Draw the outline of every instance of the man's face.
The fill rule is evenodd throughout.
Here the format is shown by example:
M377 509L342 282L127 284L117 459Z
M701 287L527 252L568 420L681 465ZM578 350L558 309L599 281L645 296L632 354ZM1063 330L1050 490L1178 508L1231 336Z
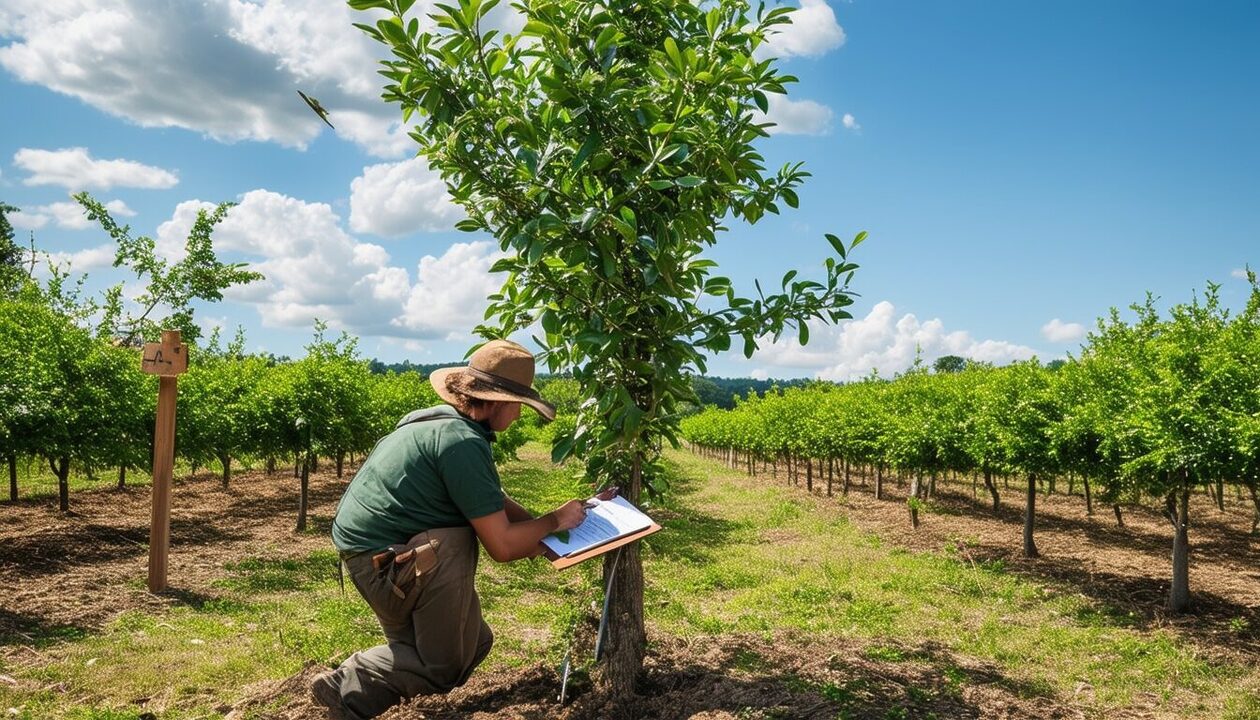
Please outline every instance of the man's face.
M510 402L496 401L486 419L491 429L496 432L500 432L505 430L520 417L521 411L521 403L517 402Z

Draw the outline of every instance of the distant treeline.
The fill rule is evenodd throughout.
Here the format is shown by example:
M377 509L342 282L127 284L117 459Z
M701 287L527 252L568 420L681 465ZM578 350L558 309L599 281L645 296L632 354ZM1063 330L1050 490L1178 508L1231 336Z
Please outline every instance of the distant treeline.
M693 379L693 386L702 406L713 405L723 409L733 409L735 397L746 398L750 392L755 392L757 396L763 396L768 391L775 387L784 389L803 386L820 381L803 379L780 380L772 379L760 380L749 378L697 377ZM369 370L375 374L415 372L427 377L432 371L447 367L464 366L463 362L452 362L428 364L415 364L408 360L397 363L386 363L374 359L369 362ZM552 379L547 375L540 375L540 380Z
M801 387L819 382L815 380L802 379L780 380L772 379L760 380L749 378L697 377L693 379L693 386L702 406L714 405L723 409L731 409L735 406L734 397L747 398L750 392L755 392L759 397L775 387L782 388Z

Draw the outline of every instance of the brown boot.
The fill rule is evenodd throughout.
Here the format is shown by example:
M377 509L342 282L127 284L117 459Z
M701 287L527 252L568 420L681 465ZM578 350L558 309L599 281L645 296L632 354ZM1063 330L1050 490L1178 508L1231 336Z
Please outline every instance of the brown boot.
M329 720L347 720L349 716L342 703L340 692L336 678L337 672L333 670L319 675L312 680L310 686L311 694L316 705L326 709Z

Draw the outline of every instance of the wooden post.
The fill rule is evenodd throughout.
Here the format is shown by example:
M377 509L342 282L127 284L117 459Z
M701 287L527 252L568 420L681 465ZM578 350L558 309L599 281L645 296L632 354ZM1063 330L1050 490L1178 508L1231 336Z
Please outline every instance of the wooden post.
M170 528L170 489L173 472L177 386L177 376L187 371L187 353L177 330L163 330L162 342L145 344L141 371L160 376L155 433L152 485L152 517L150 541L148 588L155 593L166 589Z

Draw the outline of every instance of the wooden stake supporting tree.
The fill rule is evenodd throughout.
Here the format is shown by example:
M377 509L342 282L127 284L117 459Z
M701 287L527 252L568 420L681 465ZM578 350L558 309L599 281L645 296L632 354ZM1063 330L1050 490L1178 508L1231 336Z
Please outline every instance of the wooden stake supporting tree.
M161 343L146 343L143 353L142 372L160 376L155 432L152 483L152 517L150 541L148 587L151 592L159 592L167 588L167 573L170 527L170 490L173 472L176 405L177 395L177 376L187 371L187 352L178 330L163 330Z

